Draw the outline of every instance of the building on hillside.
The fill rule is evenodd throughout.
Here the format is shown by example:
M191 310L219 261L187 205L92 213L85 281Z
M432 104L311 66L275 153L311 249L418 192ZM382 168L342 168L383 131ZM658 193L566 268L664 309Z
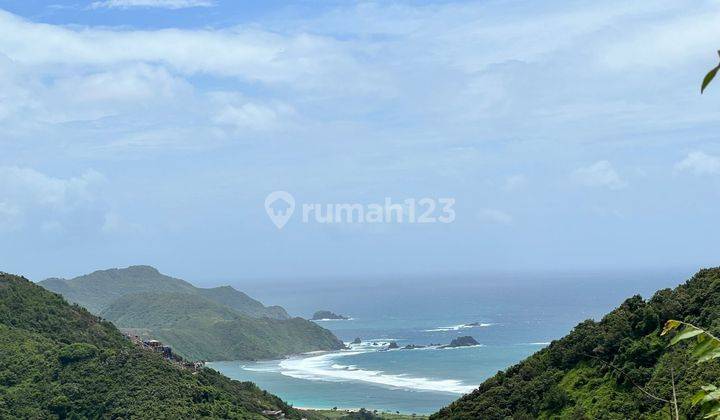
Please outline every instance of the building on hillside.
M162 347L162 343L160 341L156 340L146 340L145 342L144 340L145 347L146 346L154 350L163 348Z
M163 343L157 340L146 340L142 343L144 347L156 352L161 353L165 359L172 360L173 356L172 348L169 346L163 345Z

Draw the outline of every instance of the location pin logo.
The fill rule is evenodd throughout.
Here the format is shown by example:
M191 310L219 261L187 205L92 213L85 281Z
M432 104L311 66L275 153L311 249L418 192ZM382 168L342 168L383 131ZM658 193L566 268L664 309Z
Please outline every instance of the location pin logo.
M290 219L295 209L295 201L292 195L285 191L274 191L267 196L265 200L265 208L268 215L271 220L276 226L278 229L282 229Z

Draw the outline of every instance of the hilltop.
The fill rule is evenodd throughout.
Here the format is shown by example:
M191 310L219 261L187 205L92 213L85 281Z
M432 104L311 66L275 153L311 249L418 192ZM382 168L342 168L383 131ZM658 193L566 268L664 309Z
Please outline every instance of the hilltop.
M720 331L720 268L702 270L685 283L674 289L659 290L649 301L634 295L599 321L587 320L576 326L571 333L517 364L485 381L478 389L454 402L434 415L432 419L501 419L550 418L595 419L664 419L668 417L668 404L648 396L648 392L668 401L672 393L671 368L674 373L681 415L688 418L700 418L697 407L692 406L689 400L705 383L717 383L720 376L720 362L716 361L700 365L695 363L681 346L667 348L668 340L660 335L661 328L668 319L678 319L706 328L716 334Z
M184 293L201 297L229 307L239 313L252 317L268 317L278 319L289 319L290 317L284 309L278 306L265 307L262 303L235 289L230 286L224 286L213 288L199 288L186 281L161 274L155 267L139 265L120 269L101 270L71 279L49 278L38 283L49 290L63 295L68 301L82 305L93 313L99 313L108 307L116 300L126 295L145 292L164 293Z

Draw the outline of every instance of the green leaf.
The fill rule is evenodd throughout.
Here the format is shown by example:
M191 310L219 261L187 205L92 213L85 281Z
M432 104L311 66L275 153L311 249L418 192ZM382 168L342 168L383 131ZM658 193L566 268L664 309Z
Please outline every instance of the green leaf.
M704 331L693 327L686 326L685 329L671 340L670 345L673 345L681 341L700 335L705 333Z
M683 328L671 339L670 346L671 346L681 341L693 339L690 346L693 356L698 359L698 363L720 357L720 340L711 334L691 324L685 322L674 320L668 320L663 328L662 335L666 334L681 327ZM701 405L705 414L704 418L711 418L720 419L720 389L714 385L709 385L701 386L701 390L694 395L689 401L694 405Z
M711 355L715 351L720 349L720 342L710 339L704 334L701 339L699 336L698 343L693 350L692 356L696 358L700 361L704 361L707 356Z
M707 361L720 357L720 348L716 349L715 349L707 354L698 359L698 363L706 362Z
M663 330L663 335L682 326L682 330L671 340L669 346L674 345L681 341L687 340L697 336L694 347L694 351L701 355L701 361L705 361L714 358L720 357L720 340L707 332L691 324L685 322L674 320L667 321ZM702 348L706 345L708 348ZM704 344L708 342L712 344Z
M701 87L701 94L703 93L705 89L710 83L713 80L717 73L720 68L720 63L719 65L715 67L707 73L703 80Z
M702 401L707 394L705 391L699 391L690 399L692 405L696 405Z

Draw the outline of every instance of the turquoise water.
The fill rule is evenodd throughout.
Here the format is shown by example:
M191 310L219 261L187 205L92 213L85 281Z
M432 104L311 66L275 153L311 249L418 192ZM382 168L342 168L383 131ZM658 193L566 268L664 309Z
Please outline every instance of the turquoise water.
M642 276L618 275L536 278L534 282L513 278L497 278L495 282L469 280L385 283L307 284L296 290L286 284L276 287L267 283L253 290L252 285L238 285L268 303L283 305L293 313L308 316L315 310L326 309L351 316L351 320L317 322L349 344L358 336L363 342L340 352L316 353L272 361L250 362L233 361L213 363L209 365L234 379L252 381L298 407L333 408L364 408L422 414L433 412L475 388L485 379L519 361L570 331L574 325L587 318L597 318L621 303L623 299L637 293L647 296L654 290L675 284L682 277L673 272ZM454 338L465 335L473 336L481 345L465 348L443 349L432 344L447 344ZM423 349L405 350L386 350L392 340L402 347L410 344L429 346Z
M249 380L281 396L290 403L299 407L331 408L337 406L348 408L368 407L386 411L398 411L406 413L430 413L454 400L464 393L471 391L480 381L496 372L498 366L507 366L539 349L540 345L496 346L486 346L451 349L427 349L379 351L372 348L371 341L348 351L291 358L282 361L244 362L217 362L209 365L234 379ZM405 339L397 342L403 344Z

